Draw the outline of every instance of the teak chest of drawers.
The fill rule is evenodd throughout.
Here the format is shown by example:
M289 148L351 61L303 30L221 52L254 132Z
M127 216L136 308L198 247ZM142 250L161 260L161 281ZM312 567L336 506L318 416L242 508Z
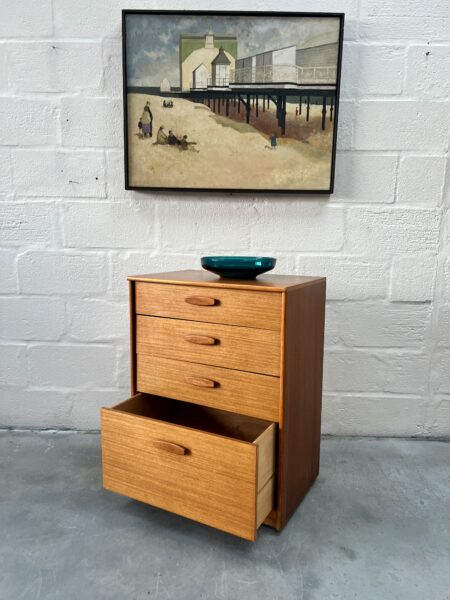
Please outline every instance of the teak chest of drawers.
M131 330L131 398L112 408L102 408L102 439L103 485L107 489L176 513L250 540L255 540L258 528L263 523L281 530L317 477L319 466L325 291L325 278L268 275L251 281L220 279L202 271L181 271L129 277Z

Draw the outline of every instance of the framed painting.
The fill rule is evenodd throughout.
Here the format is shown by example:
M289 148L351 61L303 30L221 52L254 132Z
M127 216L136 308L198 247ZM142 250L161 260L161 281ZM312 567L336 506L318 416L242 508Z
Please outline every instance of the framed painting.
M171 11L124 10L122 15L125 154L125 188L135 190L203 191L281 193L329 193L333 192L344 18L343 14L313 13Z

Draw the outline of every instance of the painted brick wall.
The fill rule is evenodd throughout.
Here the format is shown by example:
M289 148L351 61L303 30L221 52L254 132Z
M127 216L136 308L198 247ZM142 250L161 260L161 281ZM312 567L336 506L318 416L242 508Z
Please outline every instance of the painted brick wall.
M262 253L279 257L279 271L328 276L328 300L323 431L332 434L450 435L450 252L449 173L450 101L450 3L446 0L319 0L312 5L304 0L253 1L244 5L249 9L345 11L346 23L336 191L330 198L198 197L194 195L124 193L122 155L120 8L158 8L158 3L109 0L2 0L0 24L0 197L1 228L0 261L0 421L4 426L98 428L98 409L128 396L127 273L197 267L200 254L225 252ZM213 1L169 2L163 8L220 8ZM227 0L228 9L244 9L243 1Z

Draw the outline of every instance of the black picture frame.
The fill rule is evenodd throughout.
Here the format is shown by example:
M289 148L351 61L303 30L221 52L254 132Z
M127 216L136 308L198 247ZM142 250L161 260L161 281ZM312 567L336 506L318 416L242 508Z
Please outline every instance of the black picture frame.
M222 195L226 194L277 195L331 195L334 191L338 124L342 61L345 13L313 12L246 11L218 11L196 10L156 10L122 9L122 65L123 87L123 121L124 145L125 189L130 191L153 192L172 192ZM135 186L130 184L129 177L128 118L128 103L127 99L128 87L127 58L127 30L126 21L128 15L163 15L171 17L178 16L222 16L268 18L274 17L317 18L339 18L339 27L336 78L334 101L333 133L331 156L330 183L328 189L285 189L271 188L267 189L257 188L225 188L145 186Z

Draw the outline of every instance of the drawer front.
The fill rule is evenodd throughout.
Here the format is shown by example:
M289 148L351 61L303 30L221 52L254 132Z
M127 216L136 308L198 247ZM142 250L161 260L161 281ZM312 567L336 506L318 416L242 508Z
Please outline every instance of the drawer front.
M140 353L137 357L137 385L138 391L159 395L222 409L271 421L279 421L280 405L280 379L276 377L175 360Z
M250 443L112 409L102 409L102 438L103 482L104 488L170 511L250 540L255 540L257 527L261 524L273 506L273 465L274 427L273 423L260 437L261 449L257 442ZM184 449L185 453L175 452L178 447ZM268 453L271 458L263 460Z
M137 354L150 354L180 360L224 367L232 369L278 376L280 369L280 332L252 328L223 325L137 315L136 321Z
M259 292L191 286L136 282L136 313L146 315L244 326L279 331L281 327L281 306L282 294L274 292Z

